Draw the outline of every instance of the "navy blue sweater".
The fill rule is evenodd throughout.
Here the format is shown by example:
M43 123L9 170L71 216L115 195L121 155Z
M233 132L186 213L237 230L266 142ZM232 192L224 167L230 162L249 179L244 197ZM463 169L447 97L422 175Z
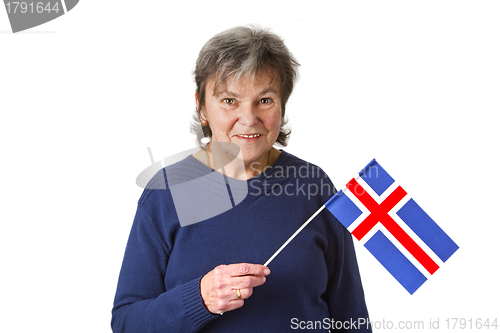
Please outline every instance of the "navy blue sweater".
M185 176L200 173L209 174L211 170L191 156L182 161L159 172L152 180L141 196L123 260L112 315L112 327L114 333L181 332L273 332L290 332L307 328L309 332L347 331L371 332L363 323L368 317L351 234L325 209L268 265L271 271L264 285L254 288L253 294L240 309L227 312L221 316L211 314L204 305L200 292L200 279L219 264L246 263L263 264L306 220L332 196L335 190L330 180L321 169L282 150L275 163L264 172L247 181L225 180L229 184L240 186L227 186L233 208L200 222L181 225L179 216L186 213L177 213L175 202L179 197L169 188L183 183ZM196 184L206 189L213 187L209 180L199 177ZM237 200L242 183L248 194ZM205 212L199 204L193 204L192 212Z

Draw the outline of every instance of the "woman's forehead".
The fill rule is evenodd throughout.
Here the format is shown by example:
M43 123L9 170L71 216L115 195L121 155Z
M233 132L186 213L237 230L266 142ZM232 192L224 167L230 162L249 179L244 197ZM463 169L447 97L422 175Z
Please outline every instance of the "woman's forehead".
M207 83L207 91L212 91L215 96L223 92L230 91L234 92L243 91L256 88L266 92L273 92L279 94L280 90L279 80L276 71L261 71L256 74L235 75L233 74L222 80L218 80L218 82L214 79L210 79Z

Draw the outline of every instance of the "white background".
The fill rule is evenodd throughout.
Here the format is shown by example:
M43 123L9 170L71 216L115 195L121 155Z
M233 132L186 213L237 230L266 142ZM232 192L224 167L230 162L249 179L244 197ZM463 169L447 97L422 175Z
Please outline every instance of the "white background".
M150 164L147 147L151 147L156 160L194 147L194 136L189 133L189 123L195 107L192 71L199 49L211 36L227 28L254 22L279 33L301 64L299 81L287 107L293 134L286 150L325 169L339 189L374 157L460 246L458 252L411 297L363 247L356 248L371 318L381 326L384 322L422 321L428 331L430 320L440 320L440 331L474 332L478 329L446 330L446 318L482 319L499 317L498 218L499 117L495 115L500 109L500 3L493 1L355 1L346 2L302 1L103 1L82 0L73 10L58 19L22 33L12 34L6 12L0 7L0 95L1 183L0 238L1 260L0 291L2 307L0 332L109 332L110 313L123 253L141 190L135 183L136 176Z

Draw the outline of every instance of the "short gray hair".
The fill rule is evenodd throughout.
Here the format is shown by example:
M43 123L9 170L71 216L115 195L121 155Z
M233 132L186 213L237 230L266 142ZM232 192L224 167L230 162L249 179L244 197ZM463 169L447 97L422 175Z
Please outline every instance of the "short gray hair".
M247 27L236 27L222 32L214 36L204 45L199 54L194 73L198 96L199 107L194 116L191 128L193 132L198 133L198 143L201 147L201 139L205 137L212 138L211 126L204 126L202 137L199 130L201 126L199 118L201 109L205 104L205 94L207 82L211 79L215 79L214 93L218 84L224 84L230 75L237 79L250 75L254 77L262 71L270 71L270 73L278 76L282 104L280 132L276 141L280 146L286 146L291 131L286 128L285 111L285 105L292 92L297 75L297 69L300 65L291 54L281 38L268 30L253 26Z

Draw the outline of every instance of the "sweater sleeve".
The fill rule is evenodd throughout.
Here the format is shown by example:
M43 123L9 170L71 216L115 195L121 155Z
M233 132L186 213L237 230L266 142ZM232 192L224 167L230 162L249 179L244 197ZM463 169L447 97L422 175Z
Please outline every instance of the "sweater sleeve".
M353 242L351 234L332 215L334 222L333 226L336 237L329 249L330 253L333 253L328 263L329 271L329 283L327 289L327 294L330 312L331 317L335 326L335 332L372 332L369 322L368 310L367 309Z
M164 280L169 258L169 251L166 245L161 242L161 238L153 227L151 222L140 206L136 214L127 245L120 274L113 308L111 325L114 333L197 332L207 323L217 317L209 312L204 305L200 292L200 284L201 276L185 283L166 290Z
M353 242L353 238L351 234L326 208L321 215L326 220L324 225L328 226L327 233L331 235L326 255L326 260L329 278L326 293L326 298L329 305L330 316L334 327L333 332L372 332L369 322L369 316L365 300L363 288ZM329 177L321 170L325 181L332 186L334 194L337 192ZM328 200L330 197L324 197L323 200Z

